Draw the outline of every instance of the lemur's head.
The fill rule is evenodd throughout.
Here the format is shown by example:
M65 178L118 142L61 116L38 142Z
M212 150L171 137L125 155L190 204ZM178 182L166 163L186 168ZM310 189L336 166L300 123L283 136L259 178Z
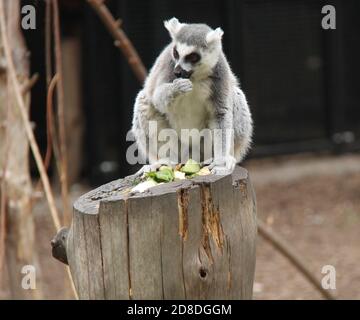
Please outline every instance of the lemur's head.
M217 28L214 30L205 24L190 24L180 23L177 18L173 18L164 22L165 27L169 32L172 39L172 57L175 63L174 72L175 76L181 78L200 77L204 75L209 74L218 61L222 48L221 40L222 38L223 32L221 28Z

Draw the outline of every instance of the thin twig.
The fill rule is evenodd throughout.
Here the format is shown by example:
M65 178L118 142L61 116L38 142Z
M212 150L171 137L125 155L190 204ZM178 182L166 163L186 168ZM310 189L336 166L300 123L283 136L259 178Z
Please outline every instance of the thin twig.
M8 38L5 21L4 6L4 0L0 0L0 24L4 50L6 59L8 64L8 70L11 82L14 88L15 96L17 101L17 105L19 109L29 143L44 186L45 193L56 230L60 230L60 222L55 204L54 198L52 192L50 185L41 156L31 125L26 109L19 82L17 78L13 59L11 54L11 50L9 45Z
M57 75L52 76L53 69L52 66L52 26L51 28L52 9L51 11L52 5L51 0L46 0L45 27L45 57L46 79L48 91L47 98L47 117L47 132L48 142L49 144L49 138L52 145L52 149L54 153L55 162L58 174L61 175L60 161L59 140L57 136L57 132L55 126L55 122L53 116L53 93L58 77ZM47 149L47 153L51 148L48 143Z
M48 169L50 165L51 156L52 152L53 130L53 96L54 90L58 81L58 75L56 74L50 82L48 89L47 100L47 111L46 115L47 123L47 147L44 161L46 169Z
M31 78L26 81L22 88L22 95L26 95L33 87L35 85L39 78L39 74L37 73L35 73Z
M136 50L127 36L124 31L120 28L121 20L115 20L113 16L102 0L87 0L89 4L90 4L102 21L114 39L115 40L114 44L121 50L128 62L133 71L140 82L144 82L146 77L147 73L146 69L141 60Z
M6 218L7 200L6 189L7 171L9 156L9 128L10 102L9 98L7 102L6 113L6 123L4 133L4 155L2 168L2 173L0 189L0 287L2 287L2 280L1 275L3 274L2 270L4 265L5 250L6 232ZM7 77L7 94L10 95L10 88L9 77Z
M51 81L48 88L47 99L46 114L47 136L47 145L46 152L44 160L44 164L46 171L48 170L50 165L52 152L53 142L53 134L54 136L53 129L53 96L54 90L58 80L58 76L56 74ZM35 192L39 192L42 185L41 182L41 177L38 182L37 184L36 182Z
M58 0L52 0L53 16L53 27L55 46L55 56L56 74L54 78L56 77L57 98L57 102L59 134L59 150L57 149L54 137L54 129L52 133L55 157L60 177L61 191L63 204L64 224L67 225L70 223L70 203L69 196L67 151L65 127L64 104L64 89L63 84L62 61L61 39L60 32L60 20L58 4ZM70 281L71 287L76 299L79 299L69 267L65 267ZM48 129L54 128L54 123L49 116L48 121ZM52 115L52 102L47 102L50 110L49 115ZM49 38L47 42L51 48L51 41ZM52 53L49 53L47 58L50 59ZM50 66L47 72L51 72ZM48 61L48 66L52 63ZM49 90L50 88L51 82L49 85ZM50 21L50 15L48 17Z
M45 193L50 210L53 222L56 230L60 230L60 222L54 199L47 174L42 160L38 145L37 145L26 110L25 103L21 91L19 82L17 78L15 68L7 35L6 23L5 23L4 0L0 0L0 26L4 49L6 59L8 63L8 71L14 90L18 106L25 129L28 140L43 183ZM71 275L69 271L67 271L75 297L77 298L77 295Z
M52 0L53 8L53 22L55 45L55 56L56 74L58 75L57 92L57 109L59 133L60 157L60 162L61 166L60 177L61 190L63 205L64 224L67 225L69 224L70 216L70 208L68 178L67 153L66 135L64 109L64 90L63 86L62 63L61 41L60 30L60 21L58 4L58 0Z
M2 287L2 278L3 272L2 272L4 264L5 249L6 233L6 212L7 202L5 190L6 190L6 185L5 178L1 180L0 195L0 287Z
M258 230L261 236L262 236L268 241L289 260L306 278L325 298L331 300L335 300L335 298L329 291L324 289L319 281L312 273L306 264L304 263L302 258L297 254L295 252L294 248L287 244L285 240L284 240L278 235L267 227L260 221L258 219Z
M45 60L46 76L46 80L47 86L49 86L52 79L52 57L51 42L52 38L51 19L51 0L46 0L45 19Z
M74 295L76 300L79 300L79 297L76 290L75 286L69 266L66 266L66 269L69 280L70 278L70 283L71 289Z

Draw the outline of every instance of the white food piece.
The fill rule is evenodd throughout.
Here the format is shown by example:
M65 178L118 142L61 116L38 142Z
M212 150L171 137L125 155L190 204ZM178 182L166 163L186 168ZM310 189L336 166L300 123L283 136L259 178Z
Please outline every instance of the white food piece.
M201 176L207 175L211 174L211 173L208 167L203 167L197 174Z
M158 183L152 180L150 180L140 183L133 188L132 187L131 192L139 192L141 193L154 186L158 185Z
M178 171L174 171L174 178L177 179L181 180L186 179L185 174L184 172Z

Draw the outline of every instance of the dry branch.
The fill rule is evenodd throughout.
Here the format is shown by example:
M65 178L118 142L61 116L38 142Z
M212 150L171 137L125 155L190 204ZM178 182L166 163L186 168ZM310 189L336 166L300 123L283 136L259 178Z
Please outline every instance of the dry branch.
M44 162L45 164L46 169L48 169L50 164L54 135L53 120L53 95L55 87L58 81L58 75L56 74L50 82L48 89L47 98L47 112L46 117L47 121L47 148ZM56 149L55 147L54 150Z
M53 148L55 154L58 155L57 145L55 141L54 135L53 118L53 96L54 90L58 80L58 76L56 74L51 80L48 87L47 98L46 114L47 136L47 146L44 161L45 170L47 171L49 168L51 160L52 150ZM41 184L41 177L37 183L36 182L35 192L39 192L41 190L42 182ZM55 156L56 160L59 156ZM59 161L56 161L57 166ZM60 171L60 168L57 169Z
M127 36L124 31L120 28L121 20L115 20L111 13L105 5L103 0L88 0L89 5L90 4L102 21L114 39L115 40L114 44L120 49L126 58L130 66L135 74L137 78L140 82L144 82L146 77L147 73L146 69L141 60L136 50Z
M10 79L14 89L17 102L24 126L30 145L32 151L43 183L46 196L48 202L54 225L57 231L60 227L60 223L54 199L50 185L41 156L31 125L26 109L25 104L23 99L19 82L17 78L14 64L9 44L5 20L4 5L4 0L0 0L0 19L1 33L3 41L4 47L5 56L8 63L8 70Z
M39 74L37 73L36 73L23 85L22 90L22 94L24 95L29 92L36 83L37 82L39 78Z
M7 35L7 30L5 20L4 0L0 0L0 26L2 39L3 41L5 57L7 61L8 67L9 77L14 89L16 99L28 140L41 178L52 218L56 230L60 229L60 222L54 199L48 177L41 156L38 145L37 145L28 115L26 109L19 82L17 78L15 68ZM75 297L77 298L77 294L74 287L70 272L67 267L67 272L71 283L71 287L73 288Z
M0 287L2 287L2 280L4 261L5 251L6 229L6 205L5 182L5 177L1 180L0 195Z
M46 80L47 86L49 86L52 79L52 57L51 42L52 38L51 17L51 1L53 0L46 0L45 19L45 62L46 76Z
M2 280L1 275L3 274L3 270L5 253L6 229L6 205L7 201L6 196L6 182L8 159L8 154L9 152L8 143L9 111L9 104L7 104L6 120L6 124L4 130L4 138L3 142L4 146L4 155L3 164L1 168L0 177L0 236L0 288L2 285Z
M55 57L56 73L58 77L57 86L56 85L57 93L57 113L58 117L59 137L60 165L61 171L59 172L61 188L62 199L63 205L63 211L64 223L68 225L70 218L70 204L69 197L67 153L66 140L65 124L64 113L64 92L63 83L62 64L62 60L60 28L60 21L58 4L58 0L52 0L53 8L53 22L55 45Z
M312 273L304 262L302 258L297 254L295 252L294 248L289 245L278 235L274 232L268 228L258 219L258 233L262 236L268 241L296 267L306 278L325 298L330 300L334 300L335 298L329 291L324 289L319 281Z
M52 74L53 70L52 65L52 25L51 21L52 15L52 0L46 0L45 23L45 59L46 79L48 92L47 93L46 119L47 123L47 147L45 159L45 165L47 169L49 165L46 160L50 158L51 150L52 149L54 153L54 157L57 170L60 176L61 169L60 164L59 139L57 135L57 131L55 129L55 124L53 116L53 97L54 91L58 80L58 76L56 73L53 77Z
M42 291L39 285L36 291L25 291L20 287L21 277L20 269L25 265L31 263L40 272L34 238L34 221L31 211L31 180L28 163L29 144L27 140L17 100L16 94L11 81L11 67L7 58L9 53L12 59L13 70L18 80L21 91L25 113L29 112L29 96L28 91L34 82L36 77L29 80L29 55L20 26L20 0L1 2L2 9L0 42L1 50L1 59L6 68L5 72L0 77L0 118L7 119L4 125L5 130L1 130L0 135L0 160L3 171L3 177L1 185L2 227L1 235L3 243L6 236L6 244L3 248L1 254L5 259L7 266L9 286L11 297L19 299L36 299L42 297ZM7 27L4 33L3 26Z

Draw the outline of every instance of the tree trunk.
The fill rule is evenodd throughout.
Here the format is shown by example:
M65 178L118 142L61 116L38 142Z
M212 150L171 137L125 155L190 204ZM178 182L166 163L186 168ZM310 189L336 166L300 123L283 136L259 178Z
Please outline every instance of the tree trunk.
M31 211L31 198L32 188L29 170L29 147L24 127L11 83L6 70L6 61L4 56L2 40L0 35L0 77L0 168L2 183L1 193L6 214L6 228L5 257L9 276L9 280L12 298L23 299L32 299L42 297L39 288L35 290L25 290L22 286L22 280L25 275L21 273L23 266L32 265L36 268L36 285L38 286L40 273L37 256L34 250L34 223ZM8 36L17 73L20 83L25 84L29 77L29 64L28 53L20 26L20 0L4 1ZM27 92L25 100L29 107L30 96Z
M63 262L68 262L80 299L251 299L255 266L256 214L255 197L247 171L239 166L231 175L223 176L209 175L153 187L144 193L136 194L128 193L134 181L133 176L107 184L83 196L75 203L73 221L69 231L62 229L53 242L53 254Z

